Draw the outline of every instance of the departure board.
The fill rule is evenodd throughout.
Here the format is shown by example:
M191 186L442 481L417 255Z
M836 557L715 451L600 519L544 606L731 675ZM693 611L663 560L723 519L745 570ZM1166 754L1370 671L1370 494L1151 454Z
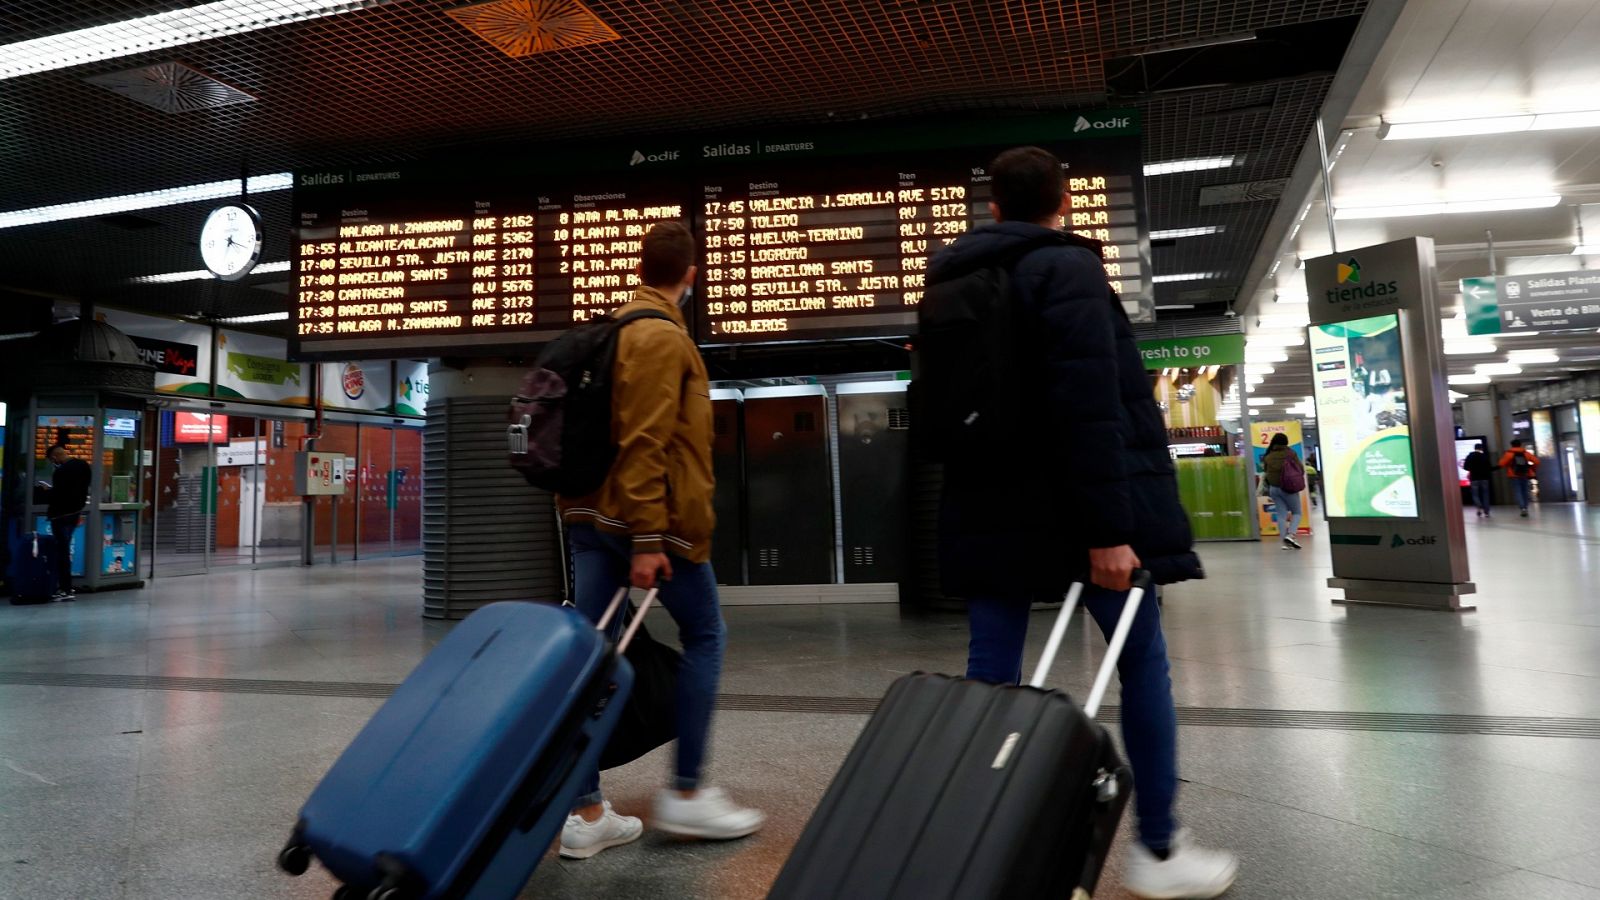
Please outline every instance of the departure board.
M706 182L703 187L701 340L706 343L904 336L913 332L932 254L978 225L991 222L989 176L981 166L923 165L914 170L887 160L875 168L854 168L848 190L835 190L843 180L838 172L808 167L764 178L757 172ZM1069 230L1102 243L1104 263L1111 286L1122 296L1148 296L1149 284L1144 248L1147 244L1131 174L1067 174L1068 208L1063 224Z
M550 340L575 324L614 310L633 296L643 235L656 222L679 221L692 228L701 244L698 279L685 311L700 343L709 345L899 337L912 334L931 258L940 248L988 221L988 161L1008 146L1037 143L1062 158L1070 194L1066 228L1103 243L1107 276L1133 311L1153 305L1137 112L1103 111L980 122L927 122L829 128L773 137L685 137L595 146L474 154L422 163L295 172L292 278L293 351L298 359L514 352Z

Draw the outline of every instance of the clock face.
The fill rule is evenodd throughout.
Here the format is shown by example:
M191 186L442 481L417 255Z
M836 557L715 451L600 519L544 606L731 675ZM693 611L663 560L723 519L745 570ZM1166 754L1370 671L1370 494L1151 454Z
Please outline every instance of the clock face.
M259 258L262 245L262 231L258 215L253 209L242 204L228 204L213 210L204 224L200 239L200 249L206 267L221 278L231 280L242 277L254 267Z

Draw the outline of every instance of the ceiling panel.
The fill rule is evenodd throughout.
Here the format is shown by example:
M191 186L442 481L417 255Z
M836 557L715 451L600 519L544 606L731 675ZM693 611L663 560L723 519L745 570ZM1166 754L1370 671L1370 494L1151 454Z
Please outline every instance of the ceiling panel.
M1042 111L1105 103L1104 59L1156 47L1360 13L1367 0L1176 0L1172 3L1086 0L594 0L587 5L619 39L513 59L450 16L473 0L392 0L361 11L0 82L0 211L318 165L415 159L456 147L785 123L809 123L1003 109ZM1152 228L1223 225L1221 235L1182 239L1155 249L1156 271L1217 271L1214 282L1159 286L1158 298L1204 287L1230 299L1274 209L1274 200L1200 208L1197 194L1205 185L1286 177L1326 90L1328 76L1313 74L1266 84L1229 85L1128 99L1146 113L1146 160L1242 153L1245 164L1226 170L1156 177L1149 184ZM130 276L199 268L194 239L205 210L200 205L138 212L152 227L93 220L0 230L0 282L173 312L191 307L245 315L285 306L284 296L244 284L129 287ZM169 114L85 80L173 61L254 97L254 101ZM191 5L183 2L10 0L0 7L0 41L14 41ZM288 193L257 197L269 234L264 260L287 259Z

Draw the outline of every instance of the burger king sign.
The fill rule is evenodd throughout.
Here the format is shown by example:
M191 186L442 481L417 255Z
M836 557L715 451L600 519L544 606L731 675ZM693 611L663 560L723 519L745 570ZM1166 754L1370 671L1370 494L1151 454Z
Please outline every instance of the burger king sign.
M351 400L358 400L366 393L366 378L363 370L357 363L352 362L345 364L341 378L342 389L346 397Z

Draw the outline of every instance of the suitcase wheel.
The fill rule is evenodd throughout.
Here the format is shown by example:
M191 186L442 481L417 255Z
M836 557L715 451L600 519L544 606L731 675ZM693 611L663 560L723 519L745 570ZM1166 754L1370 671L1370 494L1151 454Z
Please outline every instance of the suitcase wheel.
M381 886L372 890L368 895L367 900L400 900L404 895L401 888L396 886Z
M335 890L332 896L332 900L357 900L357 896L354 889L346 885L344 885Z
M312 857L311 849L307 845L291 843L283 848L278 855L277 861L280 868L289 875L298 877L308 871Z

